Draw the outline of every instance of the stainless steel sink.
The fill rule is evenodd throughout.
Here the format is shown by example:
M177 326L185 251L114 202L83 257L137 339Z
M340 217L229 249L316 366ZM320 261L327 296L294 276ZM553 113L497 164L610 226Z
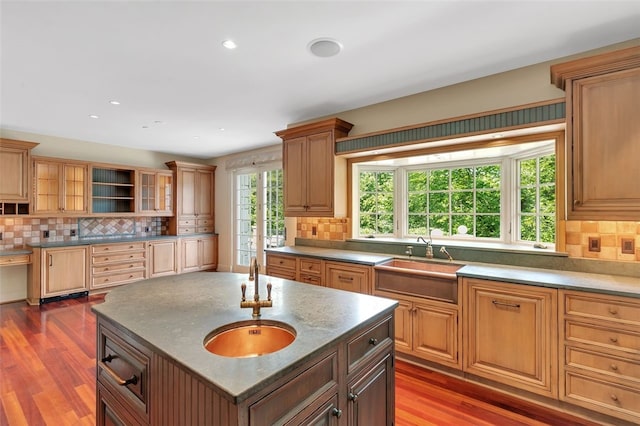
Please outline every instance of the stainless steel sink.
M377 290L393 292L443 301L456 304L458 300L458 288L456 271L465 265L457 264L407 260L401 259L394 259L374 267L376 279L375 285Z
M282 322L259 320L252 320L229 324L212 331L204 340L204 346L209 352L226 357L243 358L260 356L278 351L290 345L296 339L296 333L294 328Z

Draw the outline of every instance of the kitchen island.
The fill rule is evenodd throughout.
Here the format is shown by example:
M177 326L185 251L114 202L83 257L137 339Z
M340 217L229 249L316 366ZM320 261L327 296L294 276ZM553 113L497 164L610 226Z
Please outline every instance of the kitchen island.
M290 345L274 353L248 358L235 358L216 355L205 350L204 341L212 331L229 324L252 319L252 309L240 309L241 283L246 283L251 297L253 285L244 274L195 272L187 274L150 279L112 290L106 297L105 303L93 306L98 317L97 380L98 424L108 424L112 421L128 424L215 424L238 425L307 424L324 420L331 424L391 424L394 415L393 364L394 312L397 302L387 299L304 284L261 275L260 298L266 298L266 283L271 282L273 306L261 310L261 320L285 323L295 330L296 338Z

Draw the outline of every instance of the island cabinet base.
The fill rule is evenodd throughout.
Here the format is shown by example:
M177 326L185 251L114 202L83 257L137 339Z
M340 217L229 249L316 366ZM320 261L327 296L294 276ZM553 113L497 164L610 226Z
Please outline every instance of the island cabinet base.
M146 342L101 315L98 315L98 333L97 424L203 425L208 424L233 426L252 425L392 425L394 421L394 315L387 313L372 319L312 356L301 365L283 373L281 377L242 399L231 397L181 364L154 350Z

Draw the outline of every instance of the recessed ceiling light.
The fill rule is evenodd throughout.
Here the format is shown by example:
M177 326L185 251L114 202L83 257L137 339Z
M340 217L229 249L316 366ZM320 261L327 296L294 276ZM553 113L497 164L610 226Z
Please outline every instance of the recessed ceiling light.
M164 122L160 120L156 120L155 119L154 124L164 124Z
M342 50L343 46L341 43L336 40L329 38L320 38L313 40L308 44L308 48L311 53L316 56L321 57L329 57L337 55Z
M233 40L228 39L228 40L223 41L222 45L226 48L230 50L234 49L238 46L237 45Z
M108 102L112 105L120 105L120 102L115 100L112 100Z
M148 129L148 126L144 125L141 127L144 129Z
M93 119L97 119L100 117L97 115L92 115L94 114L88 116Z
M198 139L201 137L197 136L193 136L194 139Z
M219 131L225 131L225 128L221 127L220 126Z

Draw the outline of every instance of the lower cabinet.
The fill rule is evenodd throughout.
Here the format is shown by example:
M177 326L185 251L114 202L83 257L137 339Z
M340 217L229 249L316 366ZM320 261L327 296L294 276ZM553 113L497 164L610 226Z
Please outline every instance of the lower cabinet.
M204 270L217 270L218 244L217 235L212 234L190 237L180 238L180 272L183 273Z
M464 371L472 374L548 397L557 398L558 353L557 348L558 335L557 310L558 289L522 285L468 278L463 278L464 300L463 305L465 313L463 363Z
M90 288L93 290L115 286L137 281L147 278L147 256L146 243L142 241L91 245L91 283Z
M393 359L392 355L387 355L369 368L365 368L363 374L352 379L348 386L348 425L394 425L394 396L387 390L395 385L394 376Z
M592 293L560 290L561 338L561 352L560 399L567 402L629 421L635 424L640 424L640 301L637 299Z
M148 241L149 265L149 271L148 276L151 278L160 276L178 274L178 249L177 240L173 239Z
M74 293L85 292L89 290L89 246L81 246L50 248L33 248L33 263L28 266L28 274L27 301L31 304L37 304L50 297L66 296Z

